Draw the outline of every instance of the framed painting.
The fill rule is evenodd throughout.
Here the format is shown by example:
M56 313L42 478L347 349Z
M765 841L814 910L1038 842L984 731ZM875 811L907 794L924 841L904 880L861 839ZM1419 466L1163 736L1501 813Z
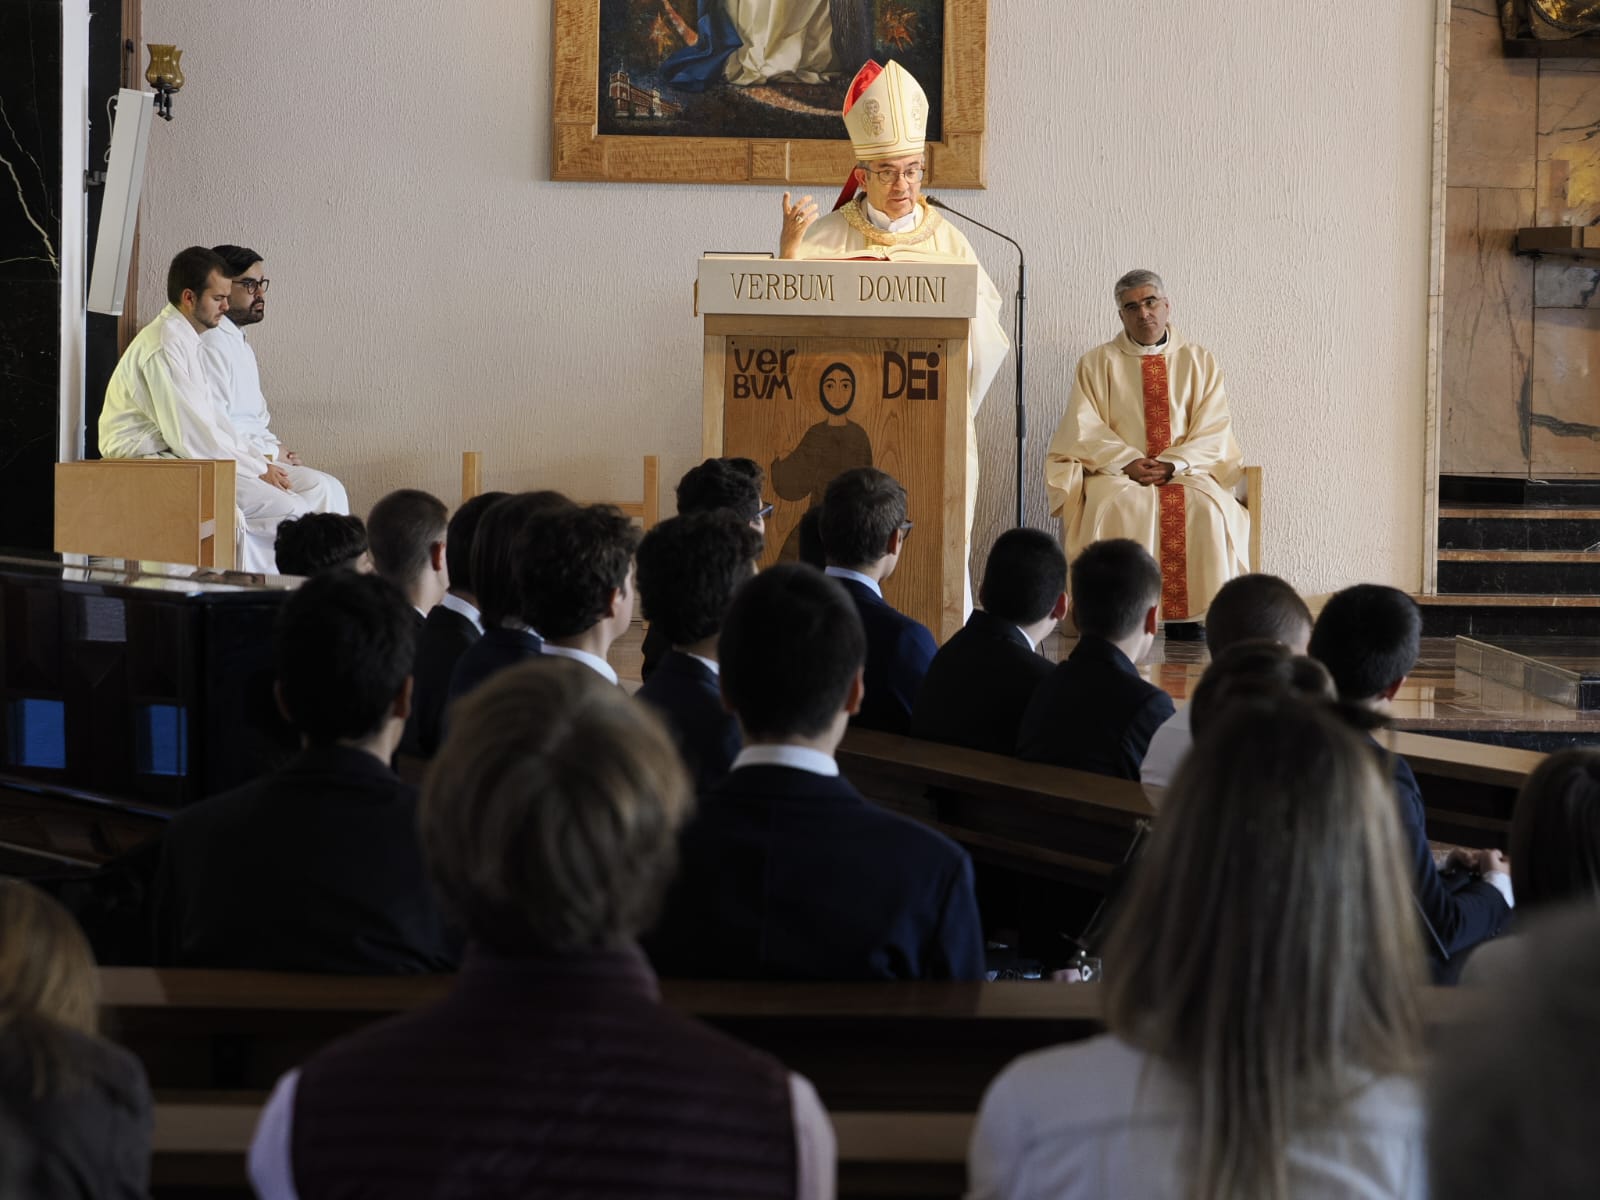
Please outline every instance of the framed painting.
M896 60L920 82L929 96L928 181L931 186L984 188L988 0L553 0L552 179L575 181L744 183L827 188L840 186L855 160L839 114L848 82L866 59Z

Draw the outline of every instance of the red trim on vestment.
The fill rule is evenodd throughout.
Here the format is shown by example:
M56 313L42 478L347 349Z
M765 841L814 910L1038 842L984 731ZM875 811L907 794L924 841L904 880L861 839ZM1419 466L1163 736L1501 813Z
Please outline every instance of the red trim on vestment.
M1190 616L1187 582L1186 499L1184 486L1176 484L1159 485L1158 560L1162 574L1162 616L1169 621ZM1166 359L1161 353L1141 357L1143 391L1147 436L1147 456L1154 458L1168 448L1172 443L1170 391Z

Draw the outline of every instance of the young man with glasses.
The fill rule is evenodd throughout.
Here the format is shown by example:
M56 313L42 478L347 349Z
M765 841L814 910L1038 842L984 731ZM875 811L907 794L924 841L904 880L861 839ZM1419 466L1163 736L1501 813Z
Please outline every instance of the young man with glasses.
M1200 621L1222 584L1248 570L1249 517L1232 492L1244 464L1233 434L1222 372L1210 352L1184 339L1169 324L1171 305L1163 280L1153 272L1135 269L1118 280L1113 291L1124 332L1080 358L1069 403L1048 450L1045 473L1053 512L1062 515L1068 557L1074 559L1091 542L1124 537L1140 543L1160 564L1163 581L1160 609L1168 639L1197 640L1204 635Z
M240 440L246 448L282 472L288 486L313 512L349 513L349 501L345 487L332 475L304 466L296 452L286 451L269 427L270 416L261 387L257 361L243 330L264 319L266 296L270 286L261 256L251 249L233 244L213 248L226 264L233 281L226 318L201 336L201 352L220 400Z
M843 116L858 162L832 213L820 217L813 197L784 195L779 256L786 259L880 259L899 262L961 262L977 264L979 312L971 325L968 391L970 409L966 435L968 469L965 526L969 537L975 511L979 462L973 418L1011 346L1000 320L1001 297L964 235L934 210L920 194L926 175L925 134L929 101L917 81L894 61L883 67L870 60L857 74L846 94Z

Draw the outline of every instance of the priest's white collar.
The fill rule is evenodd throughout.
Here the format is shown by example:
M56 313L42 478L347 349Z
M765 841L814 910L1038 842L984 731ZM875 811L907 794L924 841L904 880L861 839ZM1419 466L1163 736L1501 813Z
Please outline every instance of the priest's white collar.
M1168 353L1177 348L1181 341L1175 329L1169 325L1160 342L1152 345L1144 345L1136 341L1124 331L1118 335L1116 342L1127 353L1142 357Z
M834 578L847 579L860 583L869 588L882 599L882 590L880 582L867 575L850 569L830 565L825 568L825 574Z
M922 211L920 207L914 206L911 212L899 219L892 219L885 213L879 210L863 197L862 206L870 222L878 229L892 233L908 232L916 228L920 222Z
M743 747L729 769L735 771L743 767L762 765L782 766L822 776L837 777L840 773L835 758L820 751L806 747L780 744L761 744Z
M559 646L546 642L543 647L544 655L567 658L579 662L587 666L609 682L616 685L619 681L617 673L605 659L584 651L568 647Z

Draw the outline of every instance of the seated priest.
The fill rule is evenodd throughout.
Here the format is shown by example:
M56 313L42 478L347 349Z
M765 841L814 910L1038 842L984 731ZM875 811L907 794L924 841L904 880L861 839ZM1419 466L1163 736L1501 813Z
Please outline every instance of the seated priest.
M929 102L918 82L894 61L883 67L870 60L857 74L846 94L842 115L858 162L831 214L819 218L817 207L809 195L792 204L789 192L784 194L779 256L785 259L879 259L898 262L957 262L978 264L979 313L972 323L968 391L970 408L966 427L967 479L965 526L969 536L975 510L979 462L973 418L1009 349L1009 340L1000 322L1001 297L966 238L920 196L926 169L924 144Z
M1118 279L1113 291L1125 332L1081 357L1067 408L1049 447L1045 468L1052 513L1062 517L1068 557L1073 560L1090 543L1124 537L1143 544L1160 565L1163 582L1161 609L1168 638L1199 639L1204 612L1223 583L1247 570L1249 517L1231 491L1242 473L1242 457L1234 439L1221 369L1209 351L1182 338L1169 323L1171 304L1160 276L1137 269Z

